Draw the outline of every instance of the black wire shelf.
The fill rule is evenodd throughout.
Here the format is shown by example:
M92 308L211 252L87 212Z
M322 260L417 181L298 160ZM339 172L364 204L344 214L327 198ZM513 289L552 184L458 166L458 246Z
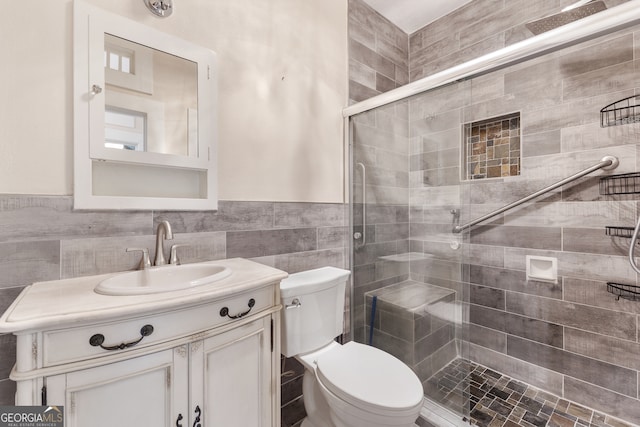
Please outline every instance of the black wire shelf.
M632 285L621 284L613 282L607 282L607 291L617 296L616 300L620 300L620 298L629 300L636 301L640 300L640 286Z
M640 95L635 95L620 100L606 106L600 110L601 123L601 127L617 126L627 124L640 122Z
M600 178L599 187L599 191L600 195L638 194L640 194L640 172L634 172L623 174L613 175Z
M634 227L611 226L606 226L605 231L607 236L616 237L628 238L632 238L634 229Z

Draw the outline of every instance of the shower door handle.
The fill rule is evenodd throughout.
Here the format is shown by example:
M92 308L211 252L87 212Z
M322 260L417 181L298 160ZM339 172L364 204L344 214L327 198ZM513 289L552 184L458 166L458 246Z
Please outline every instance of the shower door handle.
M366 169L364 163L358 162L356 166L360 167L362 171L362 233L358 232L354 232L353 238L356 240L362 239L361 246L364 246L366 243Z

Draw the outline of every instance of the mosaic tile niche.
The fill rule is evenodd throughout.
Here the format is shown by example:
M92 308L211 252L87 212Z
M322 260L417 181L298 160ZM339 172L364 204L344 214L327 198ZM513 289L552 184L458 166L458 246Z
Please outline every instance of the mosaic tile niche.
M521 156L520 151L520 112L475 122L463 124L463 135L465 174L463 179L472 180L520 175Z

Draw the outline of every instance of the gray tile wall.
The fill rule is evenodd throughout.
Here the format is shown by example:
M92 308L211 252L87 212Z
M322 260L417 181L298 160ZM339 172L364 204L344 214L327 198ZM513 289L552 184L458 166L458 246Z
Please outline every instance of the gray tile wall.
M410 81L414 81L472 59L534 36L524 25L528 22L558 13L563 8L575 2L570 0L473 0L460 8L411 34L409 41L409 69ZM630 0L605 0L606 5L610 8Z
M540 388L632 422L640 423L638 352L639 348L640 302L619 300L605 291L607 279L638 285L638 279L625 258L629 240L604 235L604 225L632 226L640 213L637 196L599 196L597 173L474 229L467 240L451 234L452 209L460 209L463 223L598 162L606 153L620 157L621 164L616 173L634 172L640 168L638 148L639 125L600 129L598 109L623 97L639 93L640 28L632 28L608 36L412 99L404 108L408 122L408 196L409 236L399 234L395 246L382 245L361 255L362 266L356 265L356 286L367 290L404 280L405 274L375 282L375 257L405 250L427 254L427 259L410 261L409 278L453 289L469 303L465 315L470 324L468 345L461 347L463 355ZM558 12L574 0L476 0L409 36L409 80L413 81L532 36L524 26L525 22ZM471 184L460 181L460 124L518 111L522 113L522 175ZM374 111L359 118L373 128L366 139L370 146L355 155L374 160L378 153L397 144L396 130L385 133ZM558 284L525 280L525 255L556 256L560 276ZM398 174L379 175L377 197L391 197L382 187L396 187ZM351 88L354 101L376 94ZM372 56L358 56L372 68L381 61ZM610 9L627 0L604 0ZM356 82L360 76L352 68L351 79ZM370 47L376 39L370 32L368 42Z
M72 211L72 197L0 195L0 313L8 307L23 287L36 281L51 280L135 269L139 261L139 254L125 252L126 247L148 247L153 258L155 246L154 234L157 223L162 220L170 220L174 234L173 243L189 244L178 252L182 263L187 263L236 257L248 258L293 273L307 269L330 265L342 268L346 267L345 235L347 226L346 208L341 204L220 201L218 212L78 212ZM304 415L301 397L301 371L296 368L293 375L283 378L283 426L289 426L298 422ZM13 335L0 335L0 405L12 405L16 386L7 378L15 360L15 340ZM290 358L285 365L295 366L295 362Z
M604 226L633 226L638 216L638 196L601 196L598 192L599 172L472 229L458 251L448 248L448 242L461 238L448 232L452 222L451 208L461 208L461 222L466 222L598 162L606 154L616 155L621 162L615 173L637 172L640 125L599 128L599 110L607 104L638 93L640 69L637 54L640 28L635 27L462 83L453 89L445 88L412 100L409 107L412 168L410 172L410 246L432 256L426 261L412 262L410 278L468 291L469 353L471 359L548 391L636 424L640 423L637 353L640 302L618 300L606 291L606 280L636 285L639 279L625 258L629 240L607 237ZM456 181L457 171L446 179L448 164L438 164L443 153L462 143L457 138L461 122L481 120L519 110L522 118L522 175L474 183ZM558 259L558 284L525 279L525 255L551 256ZM508 4L512 22L499 12L481 20L490 29L494 18L496 35L488 35L475 24L466 22L480 36L495 40L516 34L522 16ZM463 31L456 35L463 50L421 65L414 76L430 73L431 67L469 60L465 46L483 41L464 36ZM492 2L477 0L420 34L450 27L472 9ZM454 261L463 260L462 269Z
M403 85L409 82L409 76L408 35L401 30L373 9L362 0L349 0L348 24L349 44L349 97L352 102L358 102Z

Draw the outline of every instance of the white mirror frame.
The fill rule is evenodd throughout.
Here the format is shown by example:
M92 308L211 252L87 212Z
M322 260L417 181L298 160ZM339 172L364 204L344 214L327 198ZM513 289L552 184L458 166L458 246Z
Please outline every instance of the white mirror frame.
M74 209L209 210L217 210L217 147L217 79L216 54L210 50L77 0L74 5ZM103 59L105 32L196 63L198 76L197 83L198 108L197 113L198 156L185 156L104 148L105 76ZM96 161L129 166L135 175L136 166L141 171L150 167L164 169L181 169L198 173L201 189L198 196L194 197L192 188L181 190L180 186L195 179L172 182L161 182L146 195L98 195L94 194L94 178L94 167ZM167 188L167 196L162 196L162 188ZM155 173L152 181L163 174ZM103 91L93 91L94 85ZM151 187L156 182L150 182L146 187ZM105 187L103 182L95 187Z

